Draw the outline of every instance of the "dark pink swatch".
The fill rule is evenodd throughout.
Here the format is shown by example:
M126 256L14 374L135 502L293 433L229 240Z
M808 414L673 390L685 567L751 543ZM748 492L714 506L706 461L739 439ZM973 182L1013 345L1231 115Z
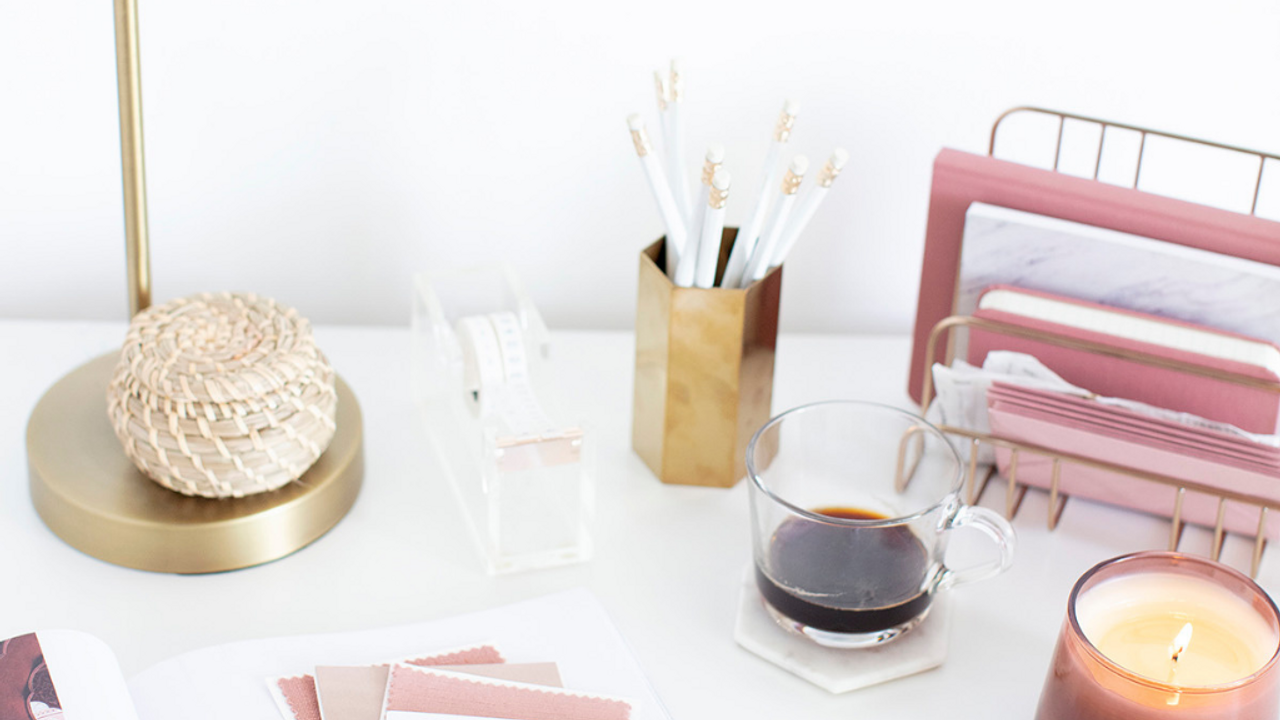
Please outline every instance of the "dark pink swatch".
M313 676L307 675L277 679L277 684L296 720L322 720Z

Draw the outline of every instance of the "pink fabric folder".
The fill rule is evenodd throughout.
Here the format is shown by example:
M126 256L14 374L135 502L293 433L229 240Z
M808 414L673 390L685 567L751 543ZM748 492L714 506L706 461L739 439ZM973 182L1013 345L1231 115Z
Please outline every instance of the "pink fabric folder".
M936 358L925 358L926 341L934 325L952 313L958 278L966 210L975 201L1116 230L1280 266L1280 223L1055 172L944 148L935 159L909 384L911 398L920 401L925 365L944 360L945 343L939 345Z

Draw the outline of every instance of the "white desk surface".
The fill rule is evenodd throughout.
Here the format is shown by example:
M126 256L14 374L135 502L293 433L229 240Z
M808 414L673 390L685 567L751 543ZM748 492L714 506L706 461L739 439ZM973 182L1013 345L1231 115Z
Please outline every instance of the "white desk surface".
M409 331L397 328L318 328L318 342L362 402L365 421L365 484L355 508L334 530L297 554L264 566L208 576L159 575L119 568L88 557L63 544L42 525L29 502L24 439L27 416L43 391L74 366L119 345L124 324L2 321L0 330L0 564L0 638L39 628L70 627L96 634L115 650L127 675L184 651L240 639L378 627L419 621L493 606L585 584L601 598L632 645L673 718L979 718L1032 716L1072 584L1091 564L1129 551L1163 548L1169 528L1162 520L1073 500L1055 532L1045 530L1046 496L1031 491L1015 524L1019 532L1018 559L1010 572L989 582L956 590L949 660L942 668L889 684L835 697L738 648L732 637L736 596L749 555L746 486L725 490L663 486L629 448L633 339L628 332L566 332L553 335L553 351L566 384L579 389L566 405L599 433L599 502L595 560L579 566L498 577L485 575L404 389L409 371ZM783 336L778 343L774 411L821 399L861 398L910 407L905 392L909 339L904 336ZM1271 551L1259 579L1273 594L1280 585L1280 559ZM1246 568L1250 542L1230 537L1224 560ZM1210 534L1188 528L1183 550L1206 551ZM959 535L951 552L974 557L983 542ZM1003 507L1003 490L993 484L982 504Z

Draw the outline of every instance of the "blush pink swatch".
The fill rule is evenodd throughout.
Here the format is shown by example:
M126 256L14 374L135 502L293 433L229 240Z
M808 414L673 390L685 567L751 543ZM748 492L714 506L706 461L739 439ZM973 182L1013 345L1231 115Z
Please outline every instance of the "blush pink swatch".
M321 720L321 715L314 677L309 674L276 679L277 686L284 697L295 720ZM505 660L497 649L489 644L433 655L427 655L403 661L407 664L417 666L487 664L505 663Z
M399 665L392 667L387 696L386 710L520 720L629 720L632 716L632 705L624 700L576 693L521 684L471 678L447 673Z

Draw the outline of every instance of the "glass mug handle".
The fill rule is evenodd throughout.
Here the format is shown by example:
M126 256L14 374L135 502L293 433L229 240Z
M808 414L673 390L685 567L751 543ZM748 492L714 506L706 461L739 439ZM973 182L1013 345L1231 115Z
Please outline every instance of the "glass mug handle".
M1016 538L1015 531L1009 522L1000 514L985 508L965 505L960 507L946 525L946 531L967 527L981 531L997 544L1000 554L998 559L972 567L956 570L947 567L939 574L934 590L939 590L991 578L1005 571L1012 565Z

